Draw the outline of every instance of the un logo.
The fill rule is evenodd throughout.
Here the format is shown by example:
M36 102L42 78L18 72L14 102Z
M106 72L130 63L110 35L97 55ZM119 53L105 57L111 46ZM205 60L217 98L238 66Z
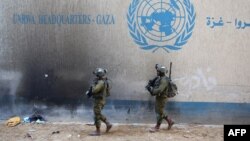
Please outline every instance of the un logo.
M160 48L168 52L181 49L183 45L185 45L192 34L194 28L196 15L195 13L193 4L190 3L190 0L132 0L132 2L129 6L127 16L129 31L135 43L139 45L141 49L148 50L156 51Z

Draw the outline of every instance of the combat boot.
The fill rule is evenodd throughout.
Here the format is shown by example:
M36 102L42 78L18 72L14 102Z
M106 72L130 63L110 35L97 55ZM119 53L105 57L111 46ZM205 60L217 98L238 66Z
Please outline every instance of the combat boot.
M162 125L157 123L155 127L151 128L149 131L152 133L158 132L160 128L160 125Z
M101 135L100 128L101 127L97 127L96 130L97 131L93 131L95 132L88 134L91 136L100 136Z
M174 123L174 121L170 118L167 116L164 118L167 122L168 124L168 130L170 130Z
M106 121L105 120L106 128L106 133L108 133L112 127L112 124L110 122Z

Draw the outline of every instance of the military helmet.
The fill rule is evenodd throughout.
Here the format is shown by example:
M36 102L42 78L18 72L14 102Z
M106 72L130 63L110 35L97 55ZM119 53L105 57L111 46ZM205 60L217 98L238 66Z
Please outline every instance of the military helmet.
M102 68L96 68L94 72L92 73L94 74L98 77L101 77L105 76L106 72L107 74L107 70Z
M157 71L161 72L159 73L164 73L164 74L168 72L166 67L164 66L159 66L157 69Z

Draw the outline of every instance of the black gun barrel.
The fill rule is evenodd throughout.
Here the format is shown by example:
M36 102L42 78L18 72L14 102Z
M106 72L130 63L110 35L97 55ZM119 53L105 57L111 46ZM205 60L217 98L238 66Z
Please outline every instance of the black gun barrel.
M170 62L170 67L169 74L169 78L171 81L171 72L172 66L172 62Z

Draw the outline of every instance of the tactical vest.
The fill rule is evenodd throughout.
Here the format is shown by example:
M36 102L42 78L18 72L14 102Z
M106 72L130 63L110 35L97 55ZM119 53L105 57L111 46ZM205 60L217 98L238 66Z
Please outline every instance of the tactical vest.
M162 97L166 97L171 98L177 95L178 93L177 85L168 78L170 77L165 76L164 77L156 79L155 84L156 88L157 87L159 86L162 79L166 79L168 84L165 88L163 92L158 95L158 96Z
M169 80L167 76L163 76L165 77L158 77L155 82L155 86L158 87L159 87L162 79L166 79L168 83ZM164 90L162 90L164 91L160 93L156 96L163 97L167 97L168 85L166 85Z
M98 99L104 99L108 96L110 96L110 85L107 80L102 80L100 81L104 81L104 86L100 92L96 94L93 95L93 98Z

